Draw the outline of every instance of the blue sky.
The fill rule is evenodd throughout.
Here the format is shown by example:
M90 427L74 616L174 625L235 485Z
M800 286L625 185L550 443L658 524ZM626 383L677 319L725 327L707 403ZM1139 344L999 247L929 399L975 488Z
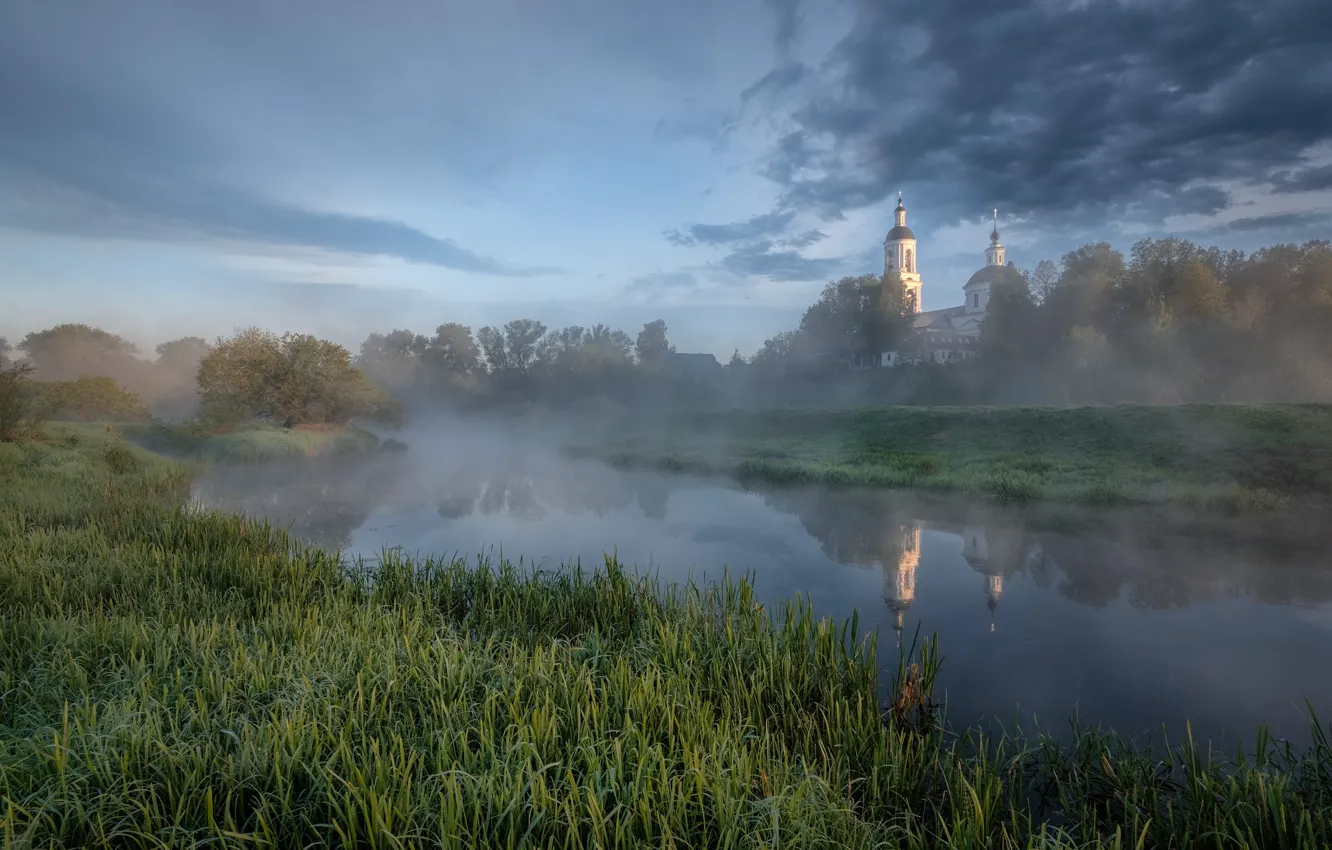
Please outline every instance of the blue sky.
M1009 258L1025 268L1097 237L1127 249L1140 236L1173 234L1238 248L1332 236L1332 22L1316 0L939 0L933 4L847 0L611 0L432 2L125 0L113 4L20 0L0 5L0 331L11 340L61 321L87 321L150 345L188 333L211 337L248 324L321 333L354 347L370 331L535 317L553 326L604 321L634 333L644 321L664 317L680 350L751 353L771 334L792 326L828 278L881 270L880 243L900 188L919 239L926 309L960 304L960 285L983 258L990 208L998 206Z

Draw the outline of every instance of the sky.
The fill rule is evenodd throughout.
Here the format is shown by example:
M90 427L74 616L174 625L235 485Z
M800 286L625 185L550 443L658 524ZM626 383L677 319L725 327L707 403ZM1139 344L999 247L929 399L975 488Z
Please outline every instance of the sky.
M925 310L961 304L961 284L981 264L995 207L1009 260L1024 268L1101 238L1126 251L1140 237L1173 235L1239 249L1332 236L1332 22L1323 0L439 0L117 0L10 0L0 4L0 334L16 343L25 333L68 321L100 325L145 347L182 335L219 336L248 325L321 334L356 349L366 333L460 321L476 327L528 316L552 326L605 322L635 334L644 322L664 317L678 350L752 354L773 333L793 327L827 280L882 270L882 243L899 190L917 238Z

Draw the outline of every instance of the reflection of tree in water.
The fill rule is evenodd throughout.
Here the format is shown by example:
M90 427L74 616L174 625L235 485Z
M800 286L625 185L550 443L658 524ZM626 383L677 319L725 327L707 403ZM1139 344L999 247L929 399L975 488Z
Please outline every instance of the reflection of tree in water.
M669 479L662 475L643 475L637 477L633 495L645 516L655 520L664 520L666 516L668 503L673 487Z
M256 470L225 470L208 475L196 486L196 496L206 506L260 518L287 529L296 539L327 549L342 549L349 545L352 532L366 521L382 489L382 480L361 470L277 466Z
M594 469L588 473L555 470L546 472L459 470L435 486L435 500L439 515L446 519L461 519L475 512L490 516L504 515L526 520L538 520L552 512L567 513L591 512L601 516L628 506L635 496L620 476L597 475Z

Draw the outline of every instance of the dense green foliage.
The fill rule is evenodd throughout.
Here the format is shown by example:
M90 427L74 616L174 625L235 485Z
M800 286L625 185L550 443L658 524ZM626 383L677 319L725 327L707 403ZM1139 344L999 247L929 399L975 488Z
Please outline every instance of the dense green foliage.
M344 424L356 417L368 417L391 423L400 422L402 408L351 364L351 354L341 346L309 335L287 333L281 337L252 327L218 343L201 359L197 377L202 413L205 420L218 424L260 421L280 423L289 427L296 424Z
M1332 407L1321 405L1188 405L1172 407L901 407L849 410L710 414L642 425L637 432L570 446L572 454L603 458L618 464L725 474L771 481L952 490L1007 499L1054 499L1096 504L1177 502L1228 509L1259 509L1277 506L1288 496L1332 493Z
M139 395L122 387L109 377L86 375L69 381L44 382L39 386L43 402L54 418L88 422L95 421L128 422L141 421L149 418L150 412Z
M24 363L10 363L0 366L0 442L15 440L33 431L48 415L38 384L31 377L31 366Z
M1043 847L1314 848L1332 841L1332 749L1321 735L1308 753L1262 745L1259 757L1227 766L1188 743L1160 759L1105 734L1082 732L1065 746L1041 737L990 743L948 735L928 698L939 658L928 643L917 666L900 665L894 681L881 684L872 646L851 625L819 620L800 602L765 612L744 582L670 591L631 577L611 561L601 572L540 575L387 557L372 578L252 520L175 508L188 482L183 467L126 445L116 435L65 426L43 441L0 446L0 847L249 846L480 847Z

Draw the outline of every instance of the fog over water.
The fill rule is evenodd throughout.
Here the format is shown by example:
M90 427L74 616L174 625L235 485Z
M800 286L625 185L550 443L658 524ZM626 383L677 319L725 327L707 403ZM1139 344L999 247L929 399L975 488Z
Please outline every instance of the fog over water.
M1047 730L1061 733L1076 710L1084 721L1159 739L1163 723L1177 741L1190 721L1195 737L1251 742L1258 723L1295 742L1308 740L1306 698L1323 717L1332 709L1332 678L1315 672L1332 669L1332 566L1325 557L1332 515L1321 509L1258 519L1174 517L1155 510L1078 510L1056 506L1020 509L959 499L878 491L780 490L748 491L729 481L612 469L601 464L566 460L540 442L498 429L413 428L407 452L321 468L220 469L199 481L195 495L205 505L244 510L290 524L297 536L371 560L394 546L408 554L503 558L549 569L575 562L597 567L612 552L627 565L671 581L716 579L725 570L753 573L759 598L772 602L807 592L819 612L842 618L858 610L863 628L880 630L879 660L895 667L897 640L937 631L945 661L940 683L953 724L1036 719Z

